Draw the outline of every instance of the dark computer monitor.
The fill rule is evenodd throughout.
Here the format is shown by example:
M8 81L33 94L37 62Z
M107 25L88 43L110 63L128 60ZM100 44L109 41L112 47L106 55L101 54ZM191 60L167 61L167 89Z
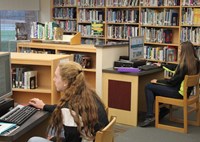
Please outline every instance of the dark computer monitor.
M11 64L10 53L2 52L0 52L0 102L6 98L7 98L12 95L12 84L11 69Z
M144 59L144 37L142 36L138 36L136 37L129 37L129 45L128 50L129 56L129 60L132 61L140 59Z

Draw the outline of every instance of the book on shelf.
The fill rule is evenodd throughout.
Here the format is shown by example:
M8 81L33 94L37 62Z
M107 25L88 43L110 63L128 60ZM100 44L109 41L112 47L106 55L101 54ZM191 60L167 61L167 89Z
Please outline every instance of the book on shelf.
M179 22L178 24L179 19L178 16L178 12L172 12L171 17L171 26L178 26Z
M200 23L200 8L194 8L193 13L194 13L193 18L193 24L195 25L199 25Z
M37 71L31 70L33 71L28 71L24 72L24 89L34 89L38 87L37 80Z
M177 60L177 49L175 47L169 46L168 45L167 52L167 61L170 62L176 62Z
M95 36L103 36L103 21L92 21L91 25L92 29L92 35Z
M164 40L165 42L163 43L172 43L172 37L173 33L171 29L167 29L165 30L164 31Z
M26 23L15 23L16 28L15 26L16 36L16 40L27 40L28 38L28 27Z
M29 82L30 80L29 85L30 83L30 89L36 89L37 85L36 87L36 76L31 76Z

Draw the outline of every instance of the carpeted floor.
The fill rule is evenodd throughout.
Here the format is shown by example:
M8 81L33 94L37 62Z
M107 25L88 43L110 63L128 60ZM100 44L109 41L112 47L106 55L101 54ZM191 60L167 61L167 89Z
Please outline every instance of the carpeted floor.
M121 125L116 124L116 127L114 127L115 134L115 138L114 142L200 142L200 127L189 126L189 132L188 134L184 134L170 131L159 129L158 129L154 127L143 128L139 127L129 127Z
M189 131L188 134L179 133L156 128L154 126L150 127L143 128L141 127L136 127L125 125L119 124L117 123L114 127L115 141L113 142L200 142L200 127L194 126L189 126L188 131ZM167 121L166 119L162 121ZM167 123L169 123L168 121Z

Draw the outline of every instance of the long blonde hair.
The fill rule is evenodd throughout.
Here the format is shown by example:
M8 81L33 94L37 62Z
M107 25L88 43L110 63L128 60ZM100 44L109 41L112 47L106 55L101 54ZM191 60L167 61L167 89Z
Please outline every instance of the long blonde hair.
M184 64L187 67L188 71L188 75L190 75L197 74L199 70L198 68L200 67L196 65L199 63L199 60L193 45L191 42L187 41L185 43L184 41L181 45L181 50L180 55L179 59L180 58L179 62L180 68L183 68Z
M54 129L57 137L57 141L59 142L60 141L59 137L63 126L63 120L61 110L61 108L65 107L67 103L70 110L70 112L73 117L75 122L77 125L77 129L83 138L84 137L85 137L93 139L94 137L94 132L95 134L94 127L95 125L98 121L98 109L96 103L96 99L100 101L100 99L94 90L91 89L86 82L85 79L84 75L82 71L82 67L77 63L73 62L69 62L64 64L59 64L60 73L62 80L67 82L68 85L64 93L52 115L51 121L49 129ZM72 113L72 109L76 113L76 114ZM81 115L81 121L80 119L79 115L80 117Z

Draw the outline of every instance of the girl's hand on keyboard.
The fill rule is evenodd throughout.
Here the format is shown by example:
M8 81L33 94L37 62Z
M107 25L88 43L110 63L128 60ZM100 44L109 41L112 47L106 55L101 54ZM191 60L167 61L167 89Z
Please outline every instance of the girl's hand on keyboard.
M152 64L160 67L161 65L161 63L154 63Z
M33 106L34 107L39 109L43 109L43 108L45 104L43 101L37 98L34 98L29 101L29 105Z
M153 79L152 81L151 79L151 83L157 83L157 79Z

